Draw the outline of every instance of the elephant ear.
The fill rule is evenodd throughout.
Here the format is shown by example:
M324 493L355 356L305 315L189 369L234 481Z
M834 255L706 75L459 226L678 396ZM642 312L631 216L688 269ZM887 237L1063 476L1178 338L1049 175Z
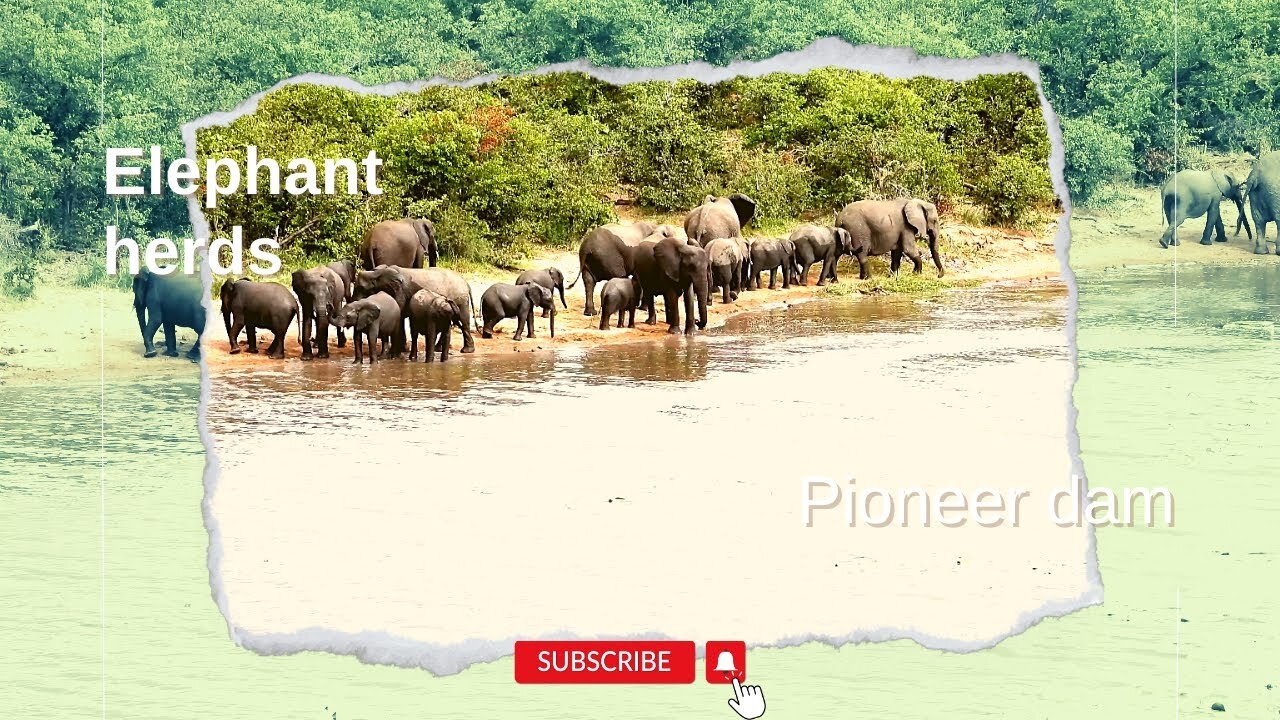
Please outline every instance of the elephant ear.
M923 203L917 200L911 199L904 204L903 213L907 224L915 231L916 235L925 235L927 228L926 215Z
M416 219L411 222L418 237L419 242L428 260L430 266L435 267L439 257L438 253L434 223L427 219Z
M681 259L679 251L679 243L671 240L664 240L655 244L654 251L655 260L665 278L671 283L678 283L680 270Z
M736 193L729 197L730 202L733 206L739 219L740 227L745 228L754 216L756 211L756 202L746 194Z

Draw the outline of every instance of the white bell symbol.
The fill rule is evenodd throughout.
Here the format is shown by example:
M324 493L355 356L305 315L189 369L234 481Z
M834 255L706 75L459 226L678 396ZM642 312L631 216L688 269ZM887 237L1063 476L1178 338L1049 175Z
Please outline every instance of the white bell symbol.
M734 661L733 653L729 651L721 651L718 655L715 671L720 672L737 673Z

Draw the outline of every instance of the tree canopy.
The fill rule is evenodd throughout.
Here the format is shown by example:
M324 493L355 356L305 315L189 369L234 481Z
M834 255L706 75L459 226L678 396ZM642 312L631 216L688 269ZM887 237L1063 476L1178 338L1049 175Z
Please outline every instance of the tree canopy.
M1172 137L1224 151L1280 146L1280 13L1274 0L1179 0L1177 128L1173 125L1173 0L823 0L801 3L784 0L488 0L479 4L450 0L361 0L280 0L266 5L252 0L115 0L105 5L87 1L0 0L6 31L0 35L0 213L25 226L39 220L66 250L96 245L106 222L115 222L135 236L182 233L188 226L181 198L114 200L103 195L103 148L163 144L169 158L182 153L180 125L210 111L226 110L287 77L309 72L345 75L367 84L441 76L463 78L491 72L514 72L583 56L600 65L656 66L700 59L719 64L799 49L820 36L840 36L853 43L914 47L920 54L964 57L1012 51L1042 64L1045 94L1064 120L1069 180L1077 201L1113 177L1160 180L1172 166Z

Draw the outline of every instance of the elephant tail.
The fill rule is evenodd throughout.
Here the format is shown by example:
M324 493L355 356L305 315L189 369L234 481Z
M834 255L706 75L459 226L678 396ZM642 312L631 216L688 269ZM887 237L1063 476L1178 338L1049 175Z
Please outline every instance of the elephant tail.
M470 288L468 291L468 301L471 306L471 315L473 323L474 332L479 332L481 329L478 320L478 306L474 300L474 298L471 294Z
M294 297L295 303L294 312L296 316L298 329L298 342L300 347L304 347L303 338L303 332L304 318L300 302L296 296Z
M580 263L578 275L574 279L567 287L567 289L572 289L576 284L582 275L582 271L583 267L581 261Z

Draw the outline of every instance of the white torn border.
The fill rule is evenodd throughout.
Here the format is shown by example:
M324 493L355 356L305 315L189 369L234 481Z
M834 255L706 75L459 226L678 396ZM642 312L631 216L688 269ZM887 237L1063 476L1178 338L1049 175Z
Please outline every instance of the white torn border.
M1061 275L1069 289L1067 325L1068 354L1072 365L1071 383L1065 399L1072 472L1085 480L1076 424L1079 415L1072 395L1078 376L1077 326L1078 288L1069 264L1071 200L1064 179L1065 158L1058 118L1043 93L1038 64L1009 53L969 59L922 57L910 48L886 48L870 45L853 46L839 38L821 38L800 51L782 53L762 61L739 61L723 67L701 62L655 68L597 67L585 60L544 66L523 74L536 75L575 71L615 85L654 80L671 81L686 79L715 83L742 76L755 77L778 72L801 74L824 67L838 67L898 78L925 76L962 82L984 74L1022 73L1036 84L1051 143L1049 163L1054 190L1064 204L1054 242ZM220 468L206 420L211 381L208 366L202 359L199 427L207 458L203 479L202 515L209 537L207 560L212 598L227 623L233 643L263 655L287 655L311 650L354 656L366 663L425 669L435 675L453 675L474 664L494 661L512 654L515 640L477 640L448 645L425 643L379 631L348 633L313 627L289 633L252 633L234 624L220 572L223 551L221 533L210 506ZM1089 526L1085 563L1090 587L1078 597L1046 603L1042 607L1023 613L1005 634L976 643L926 635L908 628L882 627L839 636L816 634L791 637L761 647L789 647L817 641L837 647L847 644L908 639L930 649L965 653L989 648L1047 619L1102 603L1103 585L1097 559L1095 530ZM262 96L295 83L321 85L386 96L415 92L432 85L475 86L493 82L504 75L492 74L460 82L443 78L365 86L350 78L318 74L306 74L289 78L239 104L231 111L212 113L182 125L187 157L196 161L196 131L224 125L255 111ZM196 237L208 237L208 225L199 199L188 197L190 220ZM532 639L586 639L568 630ZM212 271L205 261L201 275L207 293L212 287ZM608 639L666 639L666 635L657 633Z

